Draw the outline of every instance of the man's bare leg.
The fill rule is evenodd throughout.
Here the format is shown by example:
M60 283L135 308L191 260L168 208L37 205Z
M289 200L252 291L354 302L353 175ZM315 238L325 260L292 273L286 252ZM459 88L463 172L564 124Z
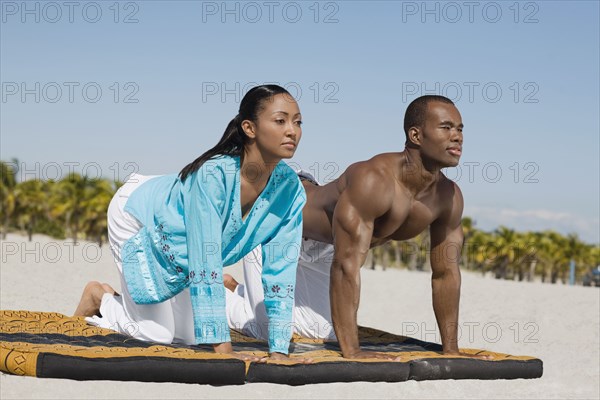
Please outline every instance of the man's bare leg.
M85 287L79 304L73 316L84 316L88 317L99 314L99 310L102 298L105 293L109 293L114 295L118 295L110 285L100 283L95 281L91 281Z
M234 292L237 287L239 283L229 274L224 274L223 277L223 282L225 287L232 292Z

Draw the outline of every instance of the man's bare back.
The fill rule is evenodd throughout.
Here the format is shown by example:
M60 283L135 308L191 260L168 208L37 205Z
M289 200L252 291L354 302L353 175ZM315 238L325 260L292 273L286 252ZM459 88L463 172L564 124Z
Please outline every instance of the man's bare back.
M406 148L403 152L381 154L369 160L352 164L338 179L322 187L304 181L308 201L303 211L304 227L303 234L306 238L334 244L335 252L331 268L330 295L333 324L344 357L351 358L386 357L377 353L361 351L358 340L357 313L360 297L360 268L364 263L369 249L391 240L404 240L414 237L429 227L431 238L432 300L445 354L459 354L457 335L459 302L461 285L459 263L463 239L461 220L464 200L458 186L443 175L440 169L457 166L463 149L462 118L451 100L437 96L424 96L409 105L405 118Z

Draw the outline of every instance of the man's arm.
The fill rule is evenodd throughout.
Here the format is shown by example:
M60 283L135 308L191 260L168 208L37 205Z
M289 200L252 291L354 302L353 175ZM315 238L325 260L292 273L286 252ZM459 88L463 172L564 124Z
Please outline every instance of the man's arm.
M335 252L331 269L330 290L331 313L335 332L342 351L343 358L370 358L377 357L378 353L366 352L361 352L358 337L357 314L360 298L360 268L363 264L368 253L373 233L375 219L385 213L391 206L393 195L385 178L378 171L358 171L353 174L349 174L346 188L340 195L333 216L333 235Z
M431 248L432 286L433 308L441 335L443 351L446 354L452 354L481 359L488 359L488 356L460 353L458 345L458 323L461 280L459 265L464 237L461 222L463 207L463 199L461 191L456 184L452 183L452 189L448 196L452 198L449 209L430 225Z
M462 245L464 239L461 222L463 207L463 200L461 192L457 185L453 184L451 205L450 209L444 211L440 217L430 225L431 247L432 293L434 311L442 339L443 353L458 353L458 345L457 336L461 278L459 266Z

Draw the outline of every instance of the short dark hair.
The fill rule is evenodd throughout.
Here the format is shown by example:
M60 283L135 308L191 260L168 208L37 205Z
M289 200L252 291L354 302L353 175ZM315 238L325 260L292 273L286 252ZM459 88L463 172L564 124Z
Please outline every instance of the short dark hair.
M407 142L408 140L408 132L411 127L416 126L422 126L424 122L427 110L428 104L432 102L440 102L454 105L453 101L446 97L438 95L426 95L417 98L410 103L405 113L404 122L404 129Z

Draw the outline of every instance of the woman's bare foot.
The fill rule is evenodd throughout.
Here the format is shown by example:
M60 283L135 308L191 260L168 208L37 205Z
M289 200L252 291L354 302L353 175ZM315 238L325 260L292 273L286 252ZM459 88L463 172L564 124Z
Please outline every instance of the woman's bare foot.
M238 282L229 274L224 274L223 277L223 282L225 287L232 292L235 291L236 287L238 286Z
M116 293L110 285L100 283L95 281L91 281L85 287L79 304L73 316L84 316L88 317L99 314L99 310L102 298L105 293L115 294Z

